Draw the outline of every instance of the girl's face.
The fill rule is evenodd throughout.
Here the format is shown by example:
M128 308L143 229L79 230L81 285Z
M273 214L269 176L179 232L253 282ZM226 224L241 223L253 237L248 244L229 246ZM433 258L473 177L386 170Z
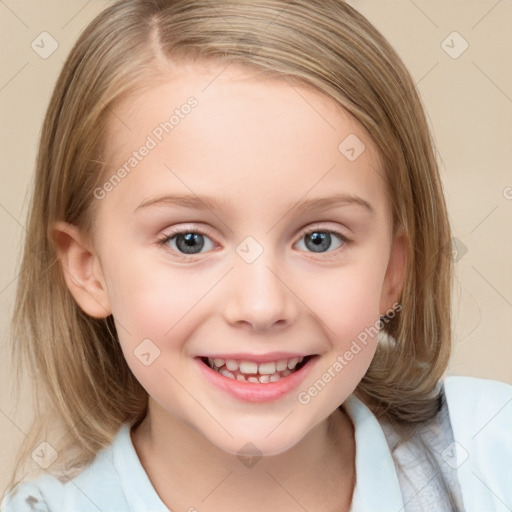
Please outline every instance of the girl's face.
M235 454L250 441L262 455L277 454L292 447L328 416L352 393L370 365L376 347L379 316L392 307L400 291L404 249L402 242L392 243L391 217L382 167L375 146L363 130L335 101L309 88L278 80L261 79L238 67L211 70L190 66L161 83L127 99L114 108L109 122L105 159L109 167L103 186L95 190L96 216L91 273L99 283L86 299L75 295L87 313L97 317L112 311L126 362L151 397L150 414L162 425L181 422L223 450ZM204 363L215 360L223 375Z

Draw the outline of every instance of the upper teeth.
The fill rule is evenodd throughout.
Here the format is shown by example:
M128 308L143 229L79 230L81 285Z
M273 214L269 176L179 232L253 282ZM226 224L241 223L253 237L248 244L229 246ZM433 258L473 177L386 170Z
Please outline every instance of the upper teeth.
M212 358L208 358L209 363L212 368L220 368L225 365L228 371L234 371L238 370L244 374L250 374L271 375L287 369L293 370L299 363L303 361L304 357L295 357L289 360L285 359L272 362L259 363L252 361L243 360L239 361L231 359Z

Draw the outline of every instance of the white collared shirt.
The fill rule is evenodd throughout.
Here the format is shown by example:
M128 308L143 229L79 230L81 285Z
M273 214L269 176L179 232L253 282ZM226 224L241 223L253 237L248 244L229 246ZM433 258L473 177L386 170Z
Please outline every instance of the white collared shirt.
M471 512L510 512L512 508L512 386L501 382L485 379L453 376L444 378L444 404L436 418L424 424L411 439L392 453L392 449L397 438L394 429L384 421L379 421L369 408L353 395L343 404L354 425L356 449L356 481L351 508L351 512L412 512L418 510L441 512L450 509L440 483L446 482L455 499L456 509ZM1 512L170 512L153 487L137 455L130 436L130 425L123 424L112 443L99 452L95 460L76 477L64 483L48 473L17 486L2 502ZM420 442L426 442L435 458L434 466L421 457ZM200 504L190 503L191 509L201 510ZM401 464L405 471L400 471Z

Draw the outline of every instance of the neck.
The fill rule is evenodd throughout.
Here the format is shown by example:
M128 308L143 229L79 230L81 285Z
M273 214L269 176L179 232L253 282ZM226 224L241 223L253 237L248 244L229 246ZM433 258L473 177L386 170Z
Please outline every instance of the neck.
M222 451L181 421L159 410L158 405L151 401L146 418L132 433L132 441L143 466L156 491L170 510L194 510L192 505L205 511L260 510L269 507L286 510L301 506L309 511L320 510L349 510L355 478L355 452L352 423L344 411L337 409L325 420L314 427L299 443L280 455L266 456L256 461L241 460L238 456Z

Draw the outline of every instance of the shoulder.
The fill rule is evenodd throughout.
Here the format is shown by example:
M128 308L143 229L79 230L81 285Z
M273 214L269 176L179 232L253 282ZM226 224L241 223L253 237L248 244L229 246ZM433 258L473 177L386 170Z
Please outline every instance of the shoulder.
M512 398L512 385L500 381L489 379L465 376L447 376L444 380L444 387L447 395L455 396L464 403L475 403L475 401L483 401L485 402L490 400L494 402L504 400L508 400Z
M509 484L512 479L512 386L506 383L488 379L460 376L452 376L444 378L444 389L454 441L445 451L446 461L457 470L468 510L512 510L512 488Z
M501 449L512 453L512 439L510 434L512 430L512 386L506 383L489 379L461 376L452 376L444 378L444 390L451 423L455 439L464 439L467 443L482 445L486 442L487 448L492 444L502 443Z
M449 376L444 379L444 391L453 428L459 430L464 429L472 432L472 439L481 433L488 437L488 432L498 432L512 427L512 386L506 383L494 380L463 376Z
M119 477L112 463L112 448L108 446L99 452L93 462L88 465L75 477L65 482L47 472L34 479L20 483L5 496L0 507L1 512L59 512L63 510L67 512L85 512L103 510L129 510L119 482Z
M48 512L49 510L43 493L40 487L41 483L45 488L61 483L55 478L50 477L50 484L43 483L44 477L39 477L38 479L26 482L20 483L5 496L1 504L0 509L3 512Z

